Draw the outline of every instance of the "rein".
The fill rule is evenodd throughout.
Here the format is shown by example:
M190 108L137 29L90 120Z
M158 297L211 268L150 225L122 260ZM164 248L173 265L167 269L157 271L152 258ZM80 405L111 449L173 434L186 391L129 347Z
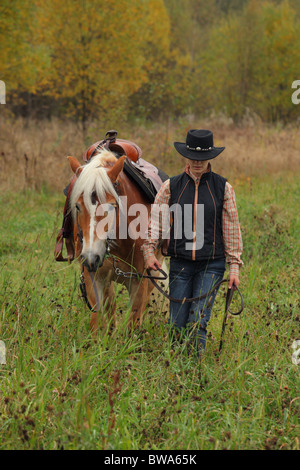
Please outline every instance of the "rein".
M210 296L213 292L216 289L222 284L229 281L226 279L220 281L208 292L204 294L197 297L178 299L172 297L163 290L156 281L159 280L166 280L168 276L162 269L158 268L163 277L152 276L149 269L147 269L148 276L137 272L124 272L120 269L115 266L115 257L109 253L109 246L108 248L108 256L111 256L113 260L113 266L116 274L125 277L145 278L149 279L158 290L161 293L168 299L171 301L183 304L186 302L192 302L202 300ZM228 312L234 316L240 315L244 309L244 302L243 297L240 291L237 286L233 283L233 287L227 290L224 315L219 346L219 353L221 353L222 348L223 344L226 324L227 320ZM237 291L240 297L241 305L240 309L236 312L232 312L230 309L230 305L232 301L233 297L235 291Z
M110 254L107 256L111 256L113 261L113 265L116 275L120 275L127 278L149 279L158 290L161 293L169 300L175 302L183 304L186 302L194 302L202 300L208 297L222 284L228 282L228 280L224 279L215 284L211 290L206 293L196 297L186 298L181 299L173 298L162 289L162 287L155 281L160 280L166 280L168 276L162 269L158 268L163 277L159 277L151 275L149 269L147 269L148 276L137 272L125 272L115 266L115 257ZM244 308L244 302L243 297L238 287L234 284L232 289L228 289L226 299L226 310L233 315L236 316L241 314ZM233 296L235 290L237 291L240 297L241 307L237 312L233 312L229 309Z

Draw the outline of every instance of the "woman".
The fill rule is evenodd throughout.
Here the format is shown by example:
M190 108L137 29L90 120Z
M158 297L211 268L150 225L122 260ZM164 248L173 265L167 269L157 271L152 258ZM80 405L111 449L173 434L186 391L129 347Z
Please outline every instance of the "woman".
M163 207L171 207L171 224L167 254L170 258L169 288L170 296L177 299L197 297L211 290L224 276L226 261L229 265L229 288L239 285L239 269L241 265L242 241L233 187L221 176L212 172L210 161L218 156L225 148L214 146L212 132L207 130L190 130L187 134L185 143L174 142L175 150L186 159L186 168L182 174L172 177L163 184L156 197L154 204ZM187 302L181 303L170 301L170 311L169 322L172 338L189 338L197 353L205 352L207 328L217 290L215 289L210 298L191 303ZM155 270L162 267L154 254L161 240L163 221L157 216L151 216L148 232L148 237L142 247L146 268Z

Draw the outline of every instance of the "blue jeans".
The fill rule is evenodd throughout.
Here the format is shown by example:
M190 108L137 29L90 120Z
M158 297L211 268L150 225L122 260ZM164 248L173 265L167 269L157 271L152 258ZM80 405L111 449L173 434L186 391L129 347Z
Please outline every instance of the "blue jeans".
M171 258L170 262L169 283L169 293L171 297L178 299L197 297L210 291L216 283L222 280L225 272L225 260L221 259L208 261L192 261L175 258ZM195 302L185 302L182 304L170 300L170 315L169 320L171 339L189 337L190 343L197 353L204 352L206 346L207 326L210 318L213 305L218 289L215 289L210 296L202 300Z

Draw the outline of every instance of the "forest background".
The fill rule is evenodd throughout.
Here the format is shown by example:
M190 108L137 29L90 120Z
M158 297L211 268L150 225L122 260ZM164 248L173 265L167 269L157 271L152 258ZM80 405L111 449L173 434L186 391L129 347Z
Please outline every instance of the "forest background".
M173 140L184 140L188 128L211 128L214 132L216 145L226 145L226 156L216 162L215 171L226 171L226 176L236 175L246 177L263 172L294 171L299 168L299 144L300 88L297 84L300 77L300 0L287 1L229 0L112 0L108 2L101 0L44 1L2 0L0 8L0 33L1 49L0 80L5 84L6 104L0 106L1 188L62 188L69 177L69 169L65 159L68 154L80 158L88 146L104 137L106 130L117 129L120 137L134 141L142 148L144 158L160 166L171 175L176 173L181 163L174 155ZM12 157L16 166L11 166Z
M299 109L291 102L292 84L299 76L300 50L300 1L214 0L155 0L140 1L132 0L86 0L46 1L2 0L0 8L0 30L1 52L0 79L6 83L6 103L14 115L35 118L67 117L81 122L84 129L92 118L104 121L129 118L155 120L159 117L168 118L190 114L207 116L213 113L223 113L238 122L246 115L254 114L266 122L290 122L299 117Z

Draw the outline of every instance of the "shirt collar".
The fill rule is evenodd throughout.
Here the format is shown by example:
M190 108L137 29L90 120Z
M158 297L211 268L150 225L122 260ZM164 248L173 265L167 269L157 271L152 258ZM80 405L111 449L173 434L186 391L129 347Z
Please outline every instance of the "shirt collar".
M186 164L185 171L195 182L198 182L204 174L209 173L211 170L211 165L212 164L208 163L207 169L206 171L202 173L200 177L196 177L190 170L190 165L188 164Z

